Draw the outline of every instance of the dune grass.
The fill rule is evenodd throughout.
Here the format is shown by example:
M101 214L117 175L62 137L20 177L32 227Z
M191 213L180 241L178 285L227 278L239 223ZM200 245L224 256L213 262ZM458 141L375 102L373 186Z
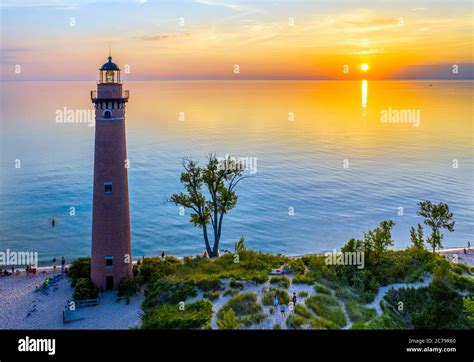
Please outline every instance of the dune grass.
M280 288L288 289L290 285L290 281L288 277L284 276L272 276L270 280L270 284L274 285L275 284Z
M337 299L331 296L324 294L317 294L306 299L305 304L312 310L320 317L327 320L332 322L340 328L345 326L347 322L344 314Z
M225 319L226 312L230 309L234 312L236 320L243 325L249 326L254 323L260 323L265 317L262 306L257 302L257 297L255 293L246 292L233 297L221 308L217 314L218 321Z
M366 306L360 304L353 300L346 300L345 303L346 310L350 318L353 323L365 323L375 318L376 314L375 309L366 307Z
M266 292L262 298L262 304L266 306L272 306L273 304L274 296L277 295L279 303L280 304L286 304L286 305L291 301L291 297L290 296L287 292L286 290L280 289L270 288L270 289L267 293Z

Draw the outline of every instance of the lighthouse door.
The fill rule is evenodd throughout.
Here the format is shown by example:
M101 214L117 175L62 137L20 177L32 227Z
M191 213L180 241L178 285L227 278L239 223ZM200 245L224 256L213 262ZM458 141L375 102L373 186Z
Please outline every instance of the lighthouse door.
M113 276L107 276L106 279L106 289L108 290L112 290L114 289Z

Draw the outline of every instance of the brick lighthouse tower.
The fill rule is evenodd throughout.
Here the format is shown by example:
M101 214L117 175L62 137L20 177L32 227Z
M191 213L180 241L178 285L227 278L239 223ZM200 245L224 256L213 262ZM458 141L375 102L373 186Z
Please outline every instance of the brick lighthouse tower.
M108 61L100 69L100 79L97 85L97 91L91 91L91 99L95 106L95 115L96 119L95 138L93 203L91 278L94 284L103 290L116 289L122 279L132 276L131 241L128 184L125 117L125 106L129 96L128 90L123 91L120 76L120 68L112 62L112 57L108 56Z

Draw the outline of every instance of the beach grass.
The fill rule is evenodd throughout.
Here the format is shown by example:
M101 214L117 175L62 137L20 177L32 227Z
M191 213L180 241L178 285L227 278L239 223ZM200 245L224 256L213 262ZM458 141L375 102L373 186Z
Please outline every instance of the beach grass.
M324 294L317 294L306 299L305 303L308 307L320 317L324 319L328 320L332 322L340 328L345 326L347 322L338 300L331 296Z
M212 304L207 301L200 300L192 303L187 304L182 307L178 304L172 303L161 304L149 310L142 318L142 329L200 329L210 322L212 315Z
M356 301L352 300L346 300L345 303L346 310L349 316L350 320L354 323L365 323L376 317L376 313L375 309L366 307L366 306L360 304Z
M242 293L232 298L221 308L217 314L217 318L218 324L226 317L226 312L231 309L235 315L236 320L242 325L249 326L254 323L258 323L262 321L265 317L262 306L257 302L257 297L255 293L246 292L248 293Z

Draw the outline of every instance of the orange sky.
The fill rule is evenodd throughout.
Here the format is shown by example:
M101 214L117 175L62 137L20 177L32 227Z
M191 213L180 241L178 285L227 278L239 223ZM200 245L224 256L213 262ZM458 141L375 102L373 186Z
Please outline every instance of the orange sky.
M423 2L418 6L404 2L396 4L372 1L359 4L353 1L277 3L240 1L229 2L213 0L179 1L175 3L125 1L71 2L66 1L46 1L39 6L29 1L5 1L2 6L3 24L1 71L2 79L92 79L96 77L96 70L106 59L111 43L114 60L123 68L128 64L130 71L123 79L311 79L381 79L395 77L407 71L415 78L424 74L442 78L451 74L453 64L463 65L458 78L472 78L472 62L472 7L470 2ZM367 73L361 75L360 66L363 62L371 66ZM21 65L21 73L14 73L15 65ZM239 65L240 74L234 74L234 65Z

